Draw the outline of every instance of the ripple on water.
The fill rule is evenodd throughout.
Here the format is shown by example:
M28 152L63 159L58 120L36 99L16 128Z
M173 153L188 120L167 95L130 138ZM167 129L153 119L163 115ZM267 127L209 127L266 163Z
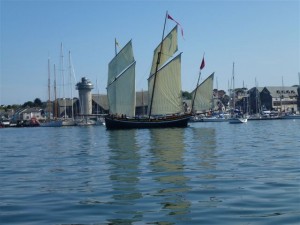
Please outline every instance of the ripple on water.
M63 129L40 128L24 129L5 129L1 130L0 175L2 182L0 188L0 219L6 224L273 224L298 224L300 216L299 177L300 170L299 163L300 133L295 131L300 125L300 121L291 123L287 121L248 122L245 126L233 126L227 123L194 123L185 129L169 129L108 131L103 127L74 127ZM35 144L38 136L39 143Z

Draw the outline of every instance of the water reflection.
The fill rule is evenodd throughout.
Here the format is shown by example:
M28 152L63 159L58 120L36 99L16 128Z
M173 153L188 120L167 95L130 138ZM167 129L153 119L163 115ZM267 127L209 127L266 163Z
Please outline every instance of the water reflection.
M111 195L113 199L112 203L115 215L113 215L114 220L108 220L113 224L121 222L128 224L130 224L138 219L140 216L138 213L138 209L135 209L135 201L143 197L137 186L139 182L140 172L139 168L140 160L139 149L136 143L136 130L116 130L112 131L109 131L108 137L109 139L108 146L110 150L110 155L108 161L108 165L110 165L110 177L112 187L112 191Z
M204 169L215 169L216 167L216 133L215 128L194 128L193 131L193 138L195 141L193 144L193 149L197 151L195 151L195 157L196 155L199 160L199 166Z
M161 211L169 213L168 215L174 216L173 220L189 221L190 203L186 196L189 188L186 184L188 178L184 174L184 157L185 147L183 137L184 139L184 129L168 129L164 130L158 129L154 129L150 131L151 140L150 143L151 148L150 148L153 158L151 165L152 169L155 173L153 179L159 183L157 193L153 194L159 197L159 201L161 205Z
M222 188L222 182L220 179L220 172L218 166L218 157L220 156L217 150L217 144L216 131L215 127L195 127L191 129L194 142L192 142L191 151L192 149L192 155L195 165L193 165L193 169L197 174L194 179L193 187L198 187L194 189L194 196L200 211L204 210L204 211L208 208L214 208L219 207L222 203L222 197L220 191Z

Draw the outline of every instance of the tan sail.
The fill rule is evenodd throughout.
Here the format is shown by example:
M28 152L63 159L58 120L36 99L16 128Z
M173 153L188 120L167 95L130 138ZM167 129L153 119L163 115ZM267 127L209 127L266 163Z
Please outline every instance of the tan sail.
M154 115L170 114L179 113L183 111L182 103L181 84L181 54L179 54L167 64L157 72L156 77L156 81L155 92L153 98L152 110L151 114ZM153 88L154 76L150 76L148 80L149 92L149 96L152 96Z
M108 82L107 91L108 100L109 108L109 113L112 114L125 115L131 117L135 116L136 97L135 88L135 66L136 64L134 60L132 47L132 43L130 40L126 45L115 57L109 64Z
M193 98L194 98L194 110L197 111L209 110L212 106L213 85L214 74L213 72L212 74L203 81L192 93ZM195 93L196 93L195 99L194 97Z
M114 81L117 76L131 64L135 61L134 59L132 45L132 41L130 40L120 51L111 61L108 66L108 77L107 86L112 82Z
M177 26L175 26L169 34L164 38L163 43L160 43L154 51L153 59L152 64L150 75L152 75L155 73L157 61L158 54L159 50L160 52L161 44L163 44L163 46L160 61L158 68L159 69L162 65L163 67L164 63L168 61L178 49L177 32Z
M135 115L136 100L135 85L135 63L136 65L135 61L124 73L117 78L115 88L116 86L116 99L115 104L116 112L114 113L121 114L131 117L134 117Z

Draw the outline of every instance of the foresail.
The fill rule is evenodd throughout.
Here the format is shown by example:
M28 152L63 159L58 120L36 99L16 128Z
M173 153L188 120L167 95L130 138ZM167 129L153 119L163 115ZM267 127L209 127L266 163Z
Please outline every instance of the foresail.
M166 62L167 62L169 58L173 56L174 53L178 50L177 33L177 24L165 38L164 38L163 42L164 43L160 43L154 51L153 59L152 64L150 75L154 74L156 69L157 59L159 51L160 51L161 45L162 44L163 44L162 52L161 54L160 63L158 67L158 70Z
M194 110L196 111L200 111L209 110L212 106L213 85L213 84L214 74L213 72L209 77L200 84L192 93L193 99L196 92L196 95L194 101Z
M110 114L126 115L127 116L131 117L135 116L135 107L136 103L135 90L135 68L136 62L134 62L120 75L111 83L110 84L107 88L109 107Z
M154 115L169 114L178 113L183 111L182 103L181 84L181 53L167 64L157 72L156 79L155 92L153 97L152 110L151 114ZM151 99L153 88L154 76L150 76L148 80L149 99Z
M135 61L134 60L132 45L132 41L130 40L120 51L111 61L108 66L108 75L107 86L112 82L114 81L117 76L131 64Z

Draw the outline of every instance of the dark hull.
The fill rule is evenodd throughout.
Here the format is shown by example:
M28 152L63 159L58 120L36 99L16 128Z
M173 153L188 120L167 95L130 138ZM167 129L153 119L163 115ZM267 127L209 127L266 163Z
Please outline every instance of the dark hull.
M182 115L184 116L169 117L171 118L161 119L150 119L152 120L146 119L123 119L117 118L105 117L105 124L107 129L133 129L154 128L162 128L183 127L187 127L190 116L188 115Z

